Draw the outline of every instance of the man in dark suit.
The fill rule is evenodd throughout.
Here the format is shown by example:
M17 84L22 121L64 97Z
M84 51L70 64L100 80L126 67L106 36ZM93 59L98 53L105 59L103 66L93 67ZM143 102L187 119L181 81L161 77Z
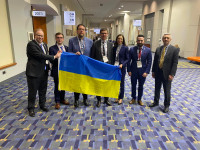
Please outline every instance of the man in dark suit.
M137 38L137 46L131 48L129 52L129 61L127 66L127 70L130 77L131 76L132 94L132 100L128 103L131 104L132 104L136 102L136 90L137 80L139 84L138 87L138 104L142 106L143 104L142 100L143 92L143 86L145 82L147 75L149 74L152 62L152 56L150 48L144 46L144 36L142 35L138 35Z
M38 90L39 98L39 105L42 110L47 112L49 110L48 109L45 105L46 100L46 96L48 77L48 72L50 68L47 60L53 61L55 59L60 57L61 53L59 52L54 56L52 56L48 55L48 50L47 46L43 41L44 37L44 33L42 29L37 29L35 32L35 40L30 41L27 45L27 55L28 59L26 68L26 72L28 88L28 107L29 115L32 117L36 116L34 110L35 106L35 101L37 92Z
M162 83L163 85L164 93L165 97L164 102L164 108L163 112L166 113L169 111L170 102L171 98L171 84L174 77L176 73L178 61L179 51L178 49L171 45L170 44L171 39L171 35L167 33L168 34L164 34L162 38L163 42L163 45L157 48L155 53L153 65L152 70L152 77L155 78L155 91L154 102L148 107L154 107L159 105L160 93Z
M107 40L108 34L108 30L106 28L102 28L100 31L100 33L101 39L97 41L94 43L93 44L91 51L90 57L97 60L110 64L114 65L113 54L113 44ZM97 105L95 106L100 107L101 103L101 97L99 96L97 96ZM111 106L111 104L108 99L108 97L104 97L104 103L105 103L109 106Z
M78 55L83 55L90 56L90 52L93 42L92 40L86 37L85 36L86 28L83 24L79 24L77 27L77 36L70 39L69 40L69 52L72 52ZM79 99L80 93L78 93L74 92L74 104L75 108L79 107ZM83 102L85 106L89 106L88 102L87 101L87 96L86 94L82 94L83 96Z
M55 107L55 109L60 109L60 103L67 105L69 105L69 103L66 99L65 101L65 91L59 91L58 88L58 82L59 84L58 77L58 59L55 59L52 64L53 64L52 66L51 75L54 79L54 90L55 104L56 102ZM50 47L49 50L49 54L55 56L59 50L60 51L66 52L68 51L68 47L64 45L63 46L64 39L64 35L61 33L59 32L55 34L56 44Z

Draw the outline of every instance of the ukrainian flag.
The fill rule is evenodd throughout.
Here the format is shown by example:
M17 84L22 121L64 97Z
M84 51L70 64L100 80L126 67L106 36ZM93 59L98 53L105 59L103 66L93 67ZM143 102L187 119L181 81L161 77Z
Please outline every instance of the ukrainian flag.
M98 61L84 55L76 55L71 53L63 52L60 58L59 69L59 90L62 90L74 92L87 94L92 95L101 96L105 97L118 98L120 86L121 76L121 69L116 66L115 66Z

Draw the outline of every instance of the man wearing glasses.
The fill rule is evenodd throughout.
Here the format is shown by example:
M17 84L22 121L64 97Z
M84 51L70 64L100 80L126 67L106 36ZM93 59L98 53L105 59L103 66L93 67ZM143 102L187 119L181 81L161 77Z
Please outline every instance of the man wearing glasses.
M53 64L52 66L51 75L54 79L54 90L55 104L56 102L55 107L55 109L60 109L60 103L67 105L69 105L69 103L66 99L65 101L65 91L59 91L58 88L58 82L59 84L58 77L58 59L55 59L52 64ZM54 56L56 55L58 51L66 52L68 51L68 47L63 44L64 40L64 35L61 33L59 32L55 34L55 36L56 44L50 47L49 50L49 54Z
M42 110L48 113L48 109L45 105L46 101L46 96L48 77L48 72L50 68L49 65L48 60L52 61L60 57L61 53L60 51L54 56L52 56L48 55L48 50L47 46L44 42L43 44L44 37L44 33L42 29L38 29L34 32L35 38L35 39L31 41L27 44L27 55L28 59L26 69L26 73L28 88L28 106L29 116L34 117L35 115L34 108L35 110L35 101L37 92L38 92L39 98L39 105Z
M90 56L90 52L93 42L92 40L86 37L85 38L86 28L83 24L79 24L77 27L77 36L70 39L69 40L69 46L68 51L71 52L72 52L78 55L83 55ZM79 107L79 99L80 93L78 93L74 92L74 106L75 108ZM87 101L87 96L86 94L82 94L83 96L83 102L85 106L89 106L88 102Z

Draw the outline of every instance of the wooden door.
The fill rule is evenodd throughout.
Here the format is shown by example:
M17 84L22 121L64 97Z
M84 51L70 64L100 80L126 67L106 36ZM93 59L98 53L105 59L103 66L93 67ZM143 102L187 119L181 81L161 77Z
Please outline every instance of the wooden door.
M44 31L44 41L47 45L48 42L47 41L47 34L46 21L46 17L32 17L33 19L33 30L40 28Z

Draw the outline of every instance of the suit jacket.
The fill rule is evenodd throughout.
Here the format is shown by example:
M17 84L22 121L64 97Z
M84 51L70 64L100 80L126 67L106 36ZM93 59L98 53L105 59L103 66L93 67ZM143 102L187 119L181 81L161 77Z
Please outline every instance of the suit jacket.
M103 56L101 50L101 40L97 40L99 41L94 42L92 48L91 47L91 52L90 57L92 58L103 62ZM107 49L108 63L113 65L114 64L113 55L113 44L111 42L107 41Z
M126 67L127 64L129 59L129 54L128 47L123 45L122 46L119 52L119 65L122 64L124 68L125 67ZM117 47L113 47L113 57L114 63L116 59L116 55Z
M69 39L69 46L68 51L71 52L75 53L79 51L82 55L82 53L80 49L79 42L77 37L72 37L74 38ZM84 37L84 40L83 38L85 45L85 50L83 54L83 55L90 56L90 53L93 42L92 40L86 37Z
M165 55L163 65L163 69L162 67L164 78L167 80L169 76L170 75L175 76L177 68L178 61L179 51L177 48L171 45L169 45L167 51ZM154 60L153 64L152 71L153 72L155 73L155 77L157 75L159 67L160 59L163 47L164 46L161 46L157 48L155 53Z
M48 71L50 69L49 65L46 65L46 60L54 61L54 56L52 56L48 55L48 49L46 44L43 45L46 52L46 54L45 55L42 49L39 45L34 39L27 44L27 50L26 48L28 60L27 62L26 69L26 74L27 76L38 77L44 72L45 66L45 64Z
M54 59L54 62L53 60L52 65L51 76L54 77L58 76L58 59ZM55 55L56 55L59 50L58 46L57 45L57 44L54 45L49 48L49 54L54 56ZM64 45L66 53L67 51L68 53L68 47Z
M145 46L144 45L142 51L141 55L142 71L141 73L144 74L142 73L147 73L149 74L152 62L152 54L150 48L149 48ZM138 46L134 46L136 47L132 47L129 52L129 61L127 65L127 71L129 72L133 72L137 70L137 65L138 55L137 50L138 52Z

